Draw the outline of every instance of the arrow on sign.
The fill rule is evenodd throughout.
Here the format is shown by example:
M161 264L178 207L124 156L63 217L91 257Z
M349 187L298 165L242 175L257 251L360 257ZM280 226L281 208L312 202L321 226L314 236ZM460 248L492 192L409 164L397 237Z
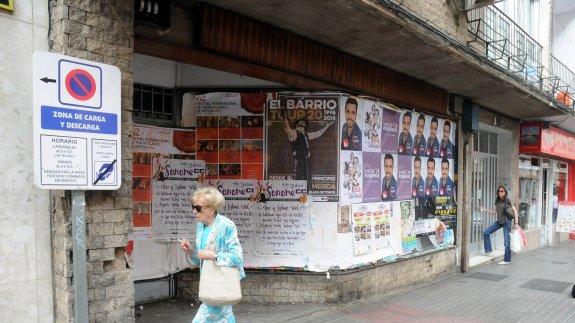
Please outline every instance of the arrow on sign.
M56 80L55 79L51 79L47 77L43 77L45 78L41 78L40 80L46 83L56 83Z

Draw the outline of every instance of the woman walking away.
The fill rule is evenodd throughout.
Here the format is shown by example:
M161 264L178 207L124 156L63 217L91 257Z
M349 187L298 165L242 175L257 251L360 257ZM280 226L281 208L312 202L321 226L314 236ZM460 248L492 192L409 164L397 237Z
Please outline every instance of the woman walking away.
M235 267L238 269L240 278L244 278L242 247L239 242L236 226L231 220L222 215L218 214L225 202L223 195L215 188L211 187L197 189L191 197L192 209L196 216L197 221L195 245L195 251L192 247L189 241L185 239L181 240L181 248L187 253L189 262L194 265L201 265L201 261L209 260L213 260L218 267ZM231 305L220 306L210 305L202 303L193 320L193 323L214 322L220 322L231 323L235 322L235 318L233 314Z
M515 228L519 228L518 216L518 212L508 196L508 192L503 186L499 186L497 192L497 197L495 203L495 210L488 210L483 207L479 210L497 215L497 219L494 223L483 231L484 247L486 254L491 254L492 250L490 235L494 232L503 227L505 253L504 251L504 260L498 263L501 265L506 265L510 263L511 259L510 233L512 225L513 218L515 222Z

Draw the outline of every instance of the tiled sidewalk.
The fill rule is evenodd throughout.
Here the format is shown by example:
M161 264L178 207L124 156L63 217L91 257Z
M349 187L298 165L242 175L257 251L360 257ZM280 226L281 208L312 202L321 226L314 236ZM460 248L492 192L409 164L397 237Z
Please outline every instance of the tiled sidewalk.
M494 262L473 267L469 272L450 277L427 285L413 287L408 290L391 295L375 296L355 302L336 305L312 304L278 305L240 304L233 308L238 322L284 322L288 321L301 322L575 322L575 299L570 296L571 289L575 281L575 241L569 241L557 246L543 248L514 256L510 265L502 266ZM197 306L191 307L189 303L171 301L145 306L144 310L137 309L137 322L191 322Z

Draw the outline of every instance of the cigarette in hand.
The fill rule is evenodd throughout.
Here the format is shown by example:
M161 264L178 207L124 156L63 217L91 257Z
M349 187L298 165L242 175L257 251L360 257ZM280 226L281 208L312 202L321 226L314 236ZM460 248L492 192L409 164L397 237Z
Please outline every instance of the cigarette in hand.
M181 239L177 239L178 242L182 243L185 242Z

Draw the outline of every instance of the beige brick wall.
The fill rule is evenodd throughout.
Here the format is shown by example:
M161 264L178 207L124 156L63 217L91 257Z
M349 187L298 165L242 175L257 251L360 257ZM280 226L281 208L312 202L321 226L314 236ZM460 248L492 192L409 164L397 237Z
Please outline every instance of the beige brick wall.
M329 280L326 273L274 272L247 270L246 277L242 282L243 301L248 302L275 303L342 303L377 294L383 294L402 289L408 287L429 282L441 277L451 275L459 272L456 263L456 247L445 250L392 263L372 266L361 269L336 272L331 272ZM197 299L198 284L199 276L197 270L181 272L177 275L178 297L185 299Z
M131 212L131 152L128 146L132 123L131 114L132 107L133 77L131 63L133 59L133 1L112 0L108 1L68 0L51 0L50 5L50 30L49 39L51 51L83 59L114 65L120 69L122 74L122 87L121 91L122 107L122 187L116 191L86 191L87 258L88 302L89 322L134 322L134 289L131 269L127 268L124 256L124 247L132 229ZM72 322L74 317L73 308L73 273L70 206L71 202L70 195L60 191L53 191L51 195L52 223L52 253L54 272L55 318L57 322Z

